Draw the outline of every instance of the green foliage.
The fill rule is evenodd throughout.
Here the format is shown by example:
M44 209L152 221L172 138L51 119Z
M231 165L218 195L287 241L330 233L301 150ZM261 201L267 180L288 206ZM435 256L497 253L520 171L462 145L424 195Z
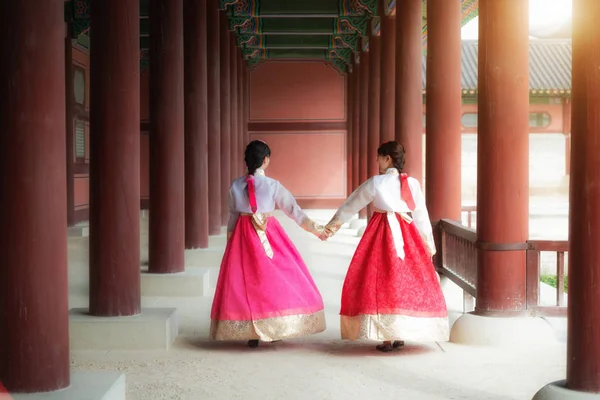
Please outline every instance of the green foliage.
M543 275L541 276L540 277L540 281L554 288L557 288L557 277L553 275ZM568 291L568 278L566 275L564 278L564 292L567 293Z

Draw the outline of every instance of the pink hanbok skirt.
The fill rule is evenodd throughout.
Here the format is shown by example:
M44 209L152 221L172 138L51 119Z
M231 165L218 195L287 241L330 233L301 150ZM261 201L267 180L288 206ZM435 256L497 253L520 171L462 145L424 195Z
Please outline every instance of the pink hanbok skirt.
M210 337L216 340L254 340L271 341L292 338L319 333L325 330L324 305L320 294L301 256L275 217L268 217L265 232L266 236L260 237L251 215L241 215L233 233L228 242L221 265L216 291L212 307ZM265 238L269 241L265 248Z

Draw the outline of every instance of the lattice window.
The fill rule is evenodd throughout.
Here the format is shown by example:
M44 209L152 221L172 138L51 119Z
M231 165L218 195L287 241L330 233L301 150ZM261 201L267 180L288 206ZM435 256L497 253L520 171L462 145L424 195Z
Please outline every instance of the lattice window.
M85 124L83 121L75 121L75 159L86 159L86 145Z
M477 120L478 116L477 113L469 112L462 114L461 121L463 127L468 128L476 128L477 126Z
M529 115L529 127L534 128L548 128L551 123L551 117L549 113L543 112L531 112ZM468 112L463 114L461 120L463 127L468 128L477 128L477 113L472 112Z
M539 128L546 128L550 125L551 121L551 118L549 114L545 112L531 112L529 115L529 125L530 127Z
M73 75L74 83L73 81L74 95L74 99L77 104L84 105L85 103L85 70L78 67L74 67Z

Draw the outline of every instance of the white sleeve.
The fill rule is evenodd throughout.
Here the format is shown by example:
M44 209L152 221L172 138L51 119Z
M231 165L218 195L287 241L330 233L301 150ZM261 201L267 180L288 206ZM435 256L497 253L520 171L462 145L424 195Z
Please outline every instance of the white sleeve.
M297 203L293 195L279 182L277 182L274 198L275 203L279 209L283 211L287 216L293 220L306 231L318 236L322 233L323 227L317 224L311 219L306 214Z
M408 181L409 187L415 203L415 208L412 213L413 220L431 255L435 255L436 250L431 222L429 216L426 206L425 198L420 185L419 181L413 178L409 178Z
M231 187L228 194L228 198L229 218L227 228L227 236L229 237L232 232L233 232L239 218L239 214L240 214L237 210L235 206L235 201L233 195Z
M332 219L325 227L332 232L336 232L343 224L347 222L357 213L373 201L376 195L374 181L372 177L358 187L346 200L338 210Z
M293 195L279 182L277 182L275 191L274 198L275 203L279 209L283 211L287 216L295 221L298 225L302 225L302 223L307 216L297 203Z

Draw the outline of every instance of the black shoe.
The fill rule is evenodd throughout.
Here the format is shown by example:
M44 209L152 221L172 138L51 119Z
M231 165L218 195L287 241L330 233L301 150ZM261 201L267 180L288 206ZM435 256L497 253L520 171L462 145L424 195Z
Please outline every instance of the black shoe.
M393 349L392 345L388 344L380 344L382 345L377 345L376 348L378 351L385 352L389 352L393 351Z
M393 342L392 347L395 349L402 347L405 345L404 341L398 340L397 340Z
M248 342L248 346L251 348L257 348L259 345L259 340L249 340Z

